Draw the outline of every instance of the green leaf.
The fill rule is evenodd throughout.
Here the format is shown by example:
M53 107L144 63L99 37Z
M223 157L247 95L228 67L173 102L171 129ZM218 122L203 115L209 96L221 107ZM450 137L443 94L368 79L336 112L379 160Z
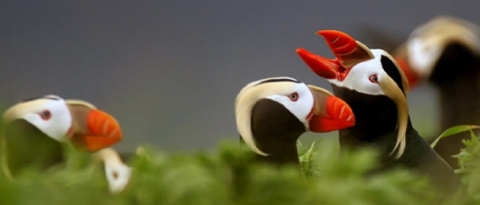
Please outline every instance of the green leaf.
M463 132L471 130L480 128L480 126L476 125L459 125L450 128L444 131L431 145L432 148L434 148L439 141L440 139Z
M313 141L309 148L303 146L303 145L299 140L297 143L297 147L299 147L299 158L301 166L301 169L305 176L309 177L313 177L314 176L316 171L315 168L315 164L314 159L313 159L316 153L318 148L318 142L322 141L320 139L317 141Z

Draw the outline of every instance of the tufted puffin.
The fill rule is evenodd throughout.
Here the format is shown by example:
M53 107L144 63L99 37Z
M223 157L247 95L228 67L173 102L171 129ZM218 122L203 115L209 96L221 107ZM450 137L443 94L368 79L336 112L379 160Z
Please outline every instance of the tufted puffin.
M407 41L394 52L393 55L405 73L409 81L410 86L414 86L423 81L427 81L434 85L438 92L439 96L438 100L440 108L440 132L453 126L471 124L480 125L480 110L477 103L480 99L480 28L476 25L470 22L460 19L448 16L439 16L416 28L411 34ZM451 156L457 154L465 147L462 142L463 139L469 138L469 133L462 133L457 135L440 140L435 149L452 167L458 168L458 160ZM434 136L439 136L439 132Z
M461 181L451 168L429 145L417 132L410 122L406 97L409 86L405 76L391 55L380 49L370 49L365 45L342 32L334 30L322 30L317 33L324 37L327 43L335 55L337 59L329 59L312 53L302 48L296 50L305 63L318 75L328 80L332 87L334 95L345 101L352 109L356 119L356 125L339 131L339 138L341 149L359 148L367 146L376 148L381 151L380 167L378 171L400 166L414 171L428 177L433 183L444 190L450 190L455 189L461 185Z
M273 77L256 81L248 84L238 93L235 103L235 109L237 129L241 137L248 147L257 154L258 160L271 164L278 165L283 165L288 164L299 165L299 161L296 144L299 137L304 133L308 131L315 132L327 132L342 129L355 125L355 118L349 106L342 100L334 96L325 89L311 85L308 85L293 78L287 77Z
M82 150L94 152L110 146L116 143L122 139L122 133L119 125L115 118L104 112L95 108L94 106L87 102L78 100L65 100L60 97L53 95L47 95L45 96L26 100L19 103L6 110L3 115L4 130L2 134L1 143L1 164L4 173L11 178L17 175L27 168L41 171L65 160L61 143L70 140L78 148Z

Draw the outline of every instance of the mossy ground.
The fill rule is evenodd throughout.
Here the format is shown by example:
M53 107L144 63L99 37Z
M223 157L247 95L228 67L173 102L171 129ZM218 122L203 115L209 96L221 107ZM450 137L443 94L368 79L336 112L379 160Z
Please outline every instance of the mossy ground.
M281 168L252 163L253 153L246 147L241 145L236 141L227 141L220 143L215 150L176 153L166 152L147 146L139 146L135 153L127 162L133 169L131 181L121 193L110 195L101 163L92 163L92 154L73 150L70 144L65 146L67 162L42 173L26 170L14 182L0 173L0 204L168 204L223 204L366 204L480 204L480 144L478 138L472 134L472 138L464 143L468 146L458 156L461 167L458 172L465 184L465 189L458 193L452 193L447 197L434 191L426 180L414 175L406 170L399 169L379 174L366 176L367 171L376 167L376 152L368 149L351 152L339 152L338 143L334 140L321 140L298 145L301 167L287 167Z

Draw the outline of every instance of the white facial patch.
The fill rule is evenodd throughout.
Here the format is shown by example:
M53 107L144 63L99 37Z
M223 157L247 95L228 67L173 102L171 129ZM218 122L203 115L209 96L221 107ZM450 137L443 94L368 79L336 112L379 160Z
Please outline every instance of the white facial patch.
M312 109L314 105L314 100L313 95L306 85L303 83L298 83L293 86L292 89L286 89L279 93L274 94L266 97L267 98L277 102L282 105L287 109L295 116L297 117L299 121L303 123L308 130L309 124L306 119ZM293 101L287 96L293 93L297 93L298 97L296 101Z
M433 68L434 64L440 56L444 46L436 43L436 39L432 38L428 39L413 38L407 42L407 50L409 58L408 62L411 69L421 77L429 76L433 72Z
M120 157L116 151L112 148L106 148L97 152L97 159L103 161L105 168L105 173L107 181L109 185L110 192L113 194L116 194L122 191L126 187L130 180L132 171L132 168L123 163Z
M72 124L72 118L69 110L64 100L56 96L51 95L29 101L19 103L6 110L3 116L3 120L7 123L16 119L23 119L35 126L45 134L58 141L62 141L66 140L68 132ZM42 113L47 112L49 113L48 118L42 117Z
M351 69L344 80L340 81L336 79L328 79L329 82L335 85L357 91L358 92L371 95L385 95L381 88L379 84L371 81L370 78L375 75L378 79L379 82L381 78L389 78L388 74L385 72L381 63L381 56L391 56L383 50L379 49L371 49L372 54L373 53L374 57L373 59L359 63L351 68Z
M253 136L251 122L252 114L252 110L254 106L259 100L267 98L275 101L283 105L287 109L308 127L308 123L306 123L306 118L312 109L314 104L313 96L307 86L303 83L301 83L292 78L286 77L276 77L274 78L268 78L253 82L244 87L237 96L235 103L235 110L237 129L246 144L255 152L260 155L267 156L269 153L265 153L256 146L255 141L255 136ZM298 97L296 100L292 101L288 96L294 93L298 93Z
M454 42L461 44L473 52L478 53L480 52L480 28L476 25L470 22L460 19L448 16L439 16L420 26L412 32L406 44L408 64L413 71L423 78L430 76L433 71L436 62L437 62L446 46Z

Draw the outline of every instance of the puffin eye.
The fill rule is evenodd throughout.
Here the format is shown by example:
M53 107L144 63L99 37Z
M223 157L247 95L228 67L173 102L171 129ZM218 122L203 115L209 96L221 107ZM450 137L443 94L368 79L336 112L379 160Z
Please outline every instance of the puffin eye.
M51 114L49 110L46 110L42 111L40 114L39 112L40 117L44 120L49 120L51 118Z
M378 77L375 73L373 76L372 74L369 78L370 82L375 83L379 84L378 83Z
M297 92L295 92L293 93L288 95L289 99L294 102L297 101L299 96Z

